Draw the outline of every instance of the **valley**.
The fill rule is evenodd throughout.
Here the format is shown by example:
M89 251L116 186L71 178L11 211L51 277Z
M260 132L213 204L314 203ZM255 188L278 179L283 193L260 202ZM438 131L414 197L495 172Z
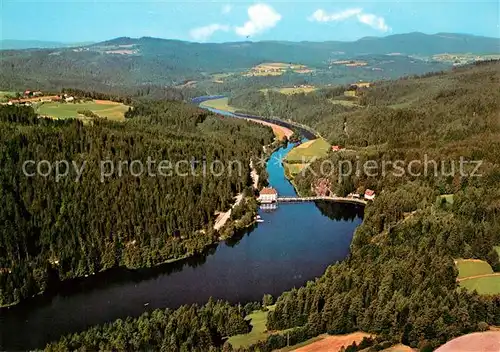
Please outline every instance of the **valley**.
M7 42L0 55L0 350L130 350L254 352L289 351L430 351L478 339L495 338L500 321L500 40L467 34L413 32L345 41L254 40L252 31L271 30L252 11L267 11L265 19L278 23L282 17L264 4L250 6L247 21L240 27L217 23L193 30L199 42L148 37L124 37L67 46L58 42ZM339 13L318 10L306 20L310 26L351 20L361 27L390 31L383 19L358 8ZM207 37L234 33L245 40L211 43ZM233 7L223 7L227 20Z

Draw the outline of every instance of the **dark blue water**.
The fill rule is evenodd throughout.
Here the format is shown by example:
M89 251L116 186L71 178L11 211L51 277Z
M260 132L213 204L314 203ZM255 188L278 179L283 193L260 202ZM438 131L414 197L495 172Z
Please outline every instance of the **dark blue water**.
M206 253L190 259L150 269L134 271L119 269L108 271L86 279L71 281L59 289L57 294L46 294L11 308L0 311L0 350L21 350L40 347L64 334L83 330L91 325L100 324L129 316L137 316L148 310L167 307L175 308L183 304L206 302L211 296L235 303L260 300L265 293L277 295L321 275L328 265L346 258L354 231L362 220L363 208L357 205L329 203L316 203L281 204L274 210L259 210L264 222L231 240L210 248ZM283 158L292 146L275 151L267 165L270 183L283 195L296 195L292 185L285 179L282 164L274 161Z

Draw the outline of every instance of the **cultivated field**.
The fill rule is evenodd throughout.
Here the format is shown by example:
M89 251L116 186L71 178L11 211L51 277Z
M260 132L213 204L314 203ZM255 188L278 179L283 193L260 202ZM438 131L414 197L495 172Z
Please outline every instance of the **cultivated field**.
M72 103L48 102L41 104L36 108L36 112L41 115L57 118L84 118L86 117L77 111L89 110L101 117L120 121L124 119L124 113L128 110L128 106L117 102L98 100L80 103Z
M459 271L458 279L460 287L465 288L468 290L472 291L476 290L479 294L500 294L500 273L494 273L490 265L485 261L473 259L461 259L454 261Z
M306 142L292 149L288 154L285 161L292 162L307 162L315 158L321 158L326 157L331 147L329 143L325 139L319 138L314 140Z
M496 331L487 331L483 332L474 333L462 336L452 340L437 349L436 348L436 352L463 352L482 351L487 352L500 351L500 332Z
M328 101L335 105L340 105L348 107L360 107L360 106L355 100L341 99L328 99Z
M306 94L314 91L318 88L310 86L312 87L302 87L292 88L294 87L288 88L282 88L278 89L279 92L286 95L291 95L304 93Z
M402 344L397 344L381 351L382 352L417 352L418 350Z
M374 336L363 332L357 332L345 335L321 335L319 339L316 338L303 343L299 345L303 347L293 346L293 349L283 349L279 352L291 351L300 352L322 352L326 351L331 352L336 352L341 351L342 347L346 348L354 342L358 344L365 338L372 337Z
M269 63L263 63L258 65L251 68L250 71L243 74L245 76L277 76L281 75L288 70L290 70L296 73L307 73L314 72L305 65L297 64L291 64L276 62Z

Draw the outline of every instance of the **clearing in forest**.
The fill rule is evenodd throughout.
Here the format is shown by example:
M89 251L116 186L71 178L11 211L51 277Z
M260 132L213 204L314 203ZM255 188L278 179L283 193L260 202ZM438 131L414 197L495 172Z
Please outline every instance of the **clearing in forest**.
M269 311L256 310L247 316L245 319L250 321L252 328L250 332L246 334L231 336L228 340L234 348L238 348L252 345L260 341L265 341L270 334L267 330L267 319ZM268 306L268 310L273 310L275 306Z
M286 95L292 95L296 94L305 93L306 94L314 91L318 89L317 88L312 86L308 86L304 87L292 87L282 88L278 89L279 92Z
M200 104L201 107L206 107L224 111L233 112L237 110L233 107L228 105L228 99L229 98L225 97L224 98L208 100Z
M491 268L490 264L484 261L476 259L461 259L454 261L457 267L459 272L458 278L459 280L465 278L473 276L483 275L488 274L492 274L493 272L492 268Z
M251 68L250 71L243 74L245 76L277 76L281 75L289 70L298 73L307 73L314 72L305 65L289 63L272 62L270 63L263 63L258 65Z
M285 170L287 171L287 172L292 178L301 172L308 164L296 163L291 164L287 163L284 163Z
M327 351L336 352L340 351L342 347L346 348L353 343L359 344L364 338L375 337L367 333L361 332L356 332L351 334L341 335L321 335L319 341L317 337L303 343L299 345L303 347L293 346L293 349L283 349L279 351L282 352L293 351L298 352L320 352Z
M471 291L476 291L480 294L491 295L500 293L500 273L494 273L489 263L481 260L473 259L460 259L455 261L455 263L459 271L458 279L460 287L461 287Z
M288 154L285 160L290 163L303 162L307 162L315 158L322 158L327 156L330 150L331 146L327 141L322 138L319 138L314 140L306 142L292 149Z
M46 102L36 107L36 112L41 115L56 118L83 118L86 117L79 112L86 110L91 111L100 117L107 118L113 120L121 121L124 120L124 115L129 107L121 103L110 101L97 100L93 101L79 103L67 102L69 103L53 102Z

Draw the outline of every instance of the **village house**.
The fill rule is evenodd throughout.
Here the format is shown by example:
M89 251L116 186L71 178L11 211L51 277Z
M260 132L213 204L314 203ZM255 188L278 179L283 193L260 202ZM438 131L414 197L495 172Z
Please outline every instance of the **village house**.
M271 187L264 187L260 192L258 199L261 203L272 203L277 202L278 195L277 190Z
M64 101L69 102L73 102L74 101L74 97L70 96L64 99L66 100Z
M331 186L331 182L326 178L320 178L315 182L313 187L312 188L313 192L318 196L324 197L326 196L330 196L331 194L330 188Z
M342 148L341 147L337 145L333 145L331 148L332 151L335 152L340 151Z
M367 200L374 200L375 198L375 191L370 189L366 189L364 194L364 198Z

